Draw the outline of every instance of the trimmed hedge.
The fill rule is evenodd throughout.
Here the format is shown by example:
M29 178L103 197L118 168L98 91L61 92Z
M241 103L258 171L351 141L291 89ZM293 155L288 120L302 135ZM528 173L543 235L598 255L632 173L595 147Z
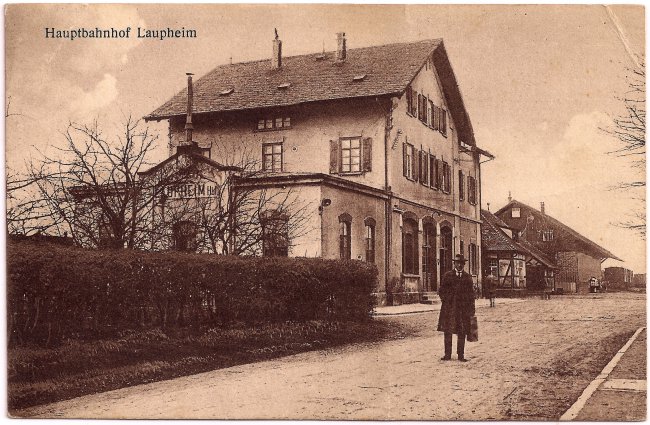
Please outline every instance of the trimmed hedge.
M30 343L50 346L65 338L98 338L116 335L123 330L150 327L194 326L198 328L230 325L234 323L252 324L322 319L339 320L366 320L373 307L372 292L377 282L377 268L373 265L357 261L343 261L312 258L268 258L225 256L174 252L154 253L126 250L107 250L97 251L46 244L16 243L10 242L7 249L8 275L7 284L8 335L10 345Z

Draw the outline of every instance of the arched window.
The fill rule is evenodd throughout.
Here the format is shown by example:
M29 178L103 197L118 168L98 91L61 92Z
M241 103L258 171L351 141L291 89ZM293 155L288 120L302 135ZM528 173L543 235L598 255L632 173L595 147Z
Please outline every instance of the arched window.
M288 216L278 211L268 211L261 215L262 237L262 255L269 257L280 256L287 257L289 245Z
M366 262L373 263L375 262L375 233L376 221L372 218L367 218L364 220L365 230L365 234Z
M408 274L415 274L419 275L419 258L418 235L418 225L417 221L411 218L407 218L403 220L402 235L403 273Z
M352 218L349 214L345 213L339 216L340 230L340 238L339 242L340 254L340 258L347 260L351 259L351 226Z
M452 228L449 226L441 226L440 233L440 270L441 274L451 270L453 266L452 265L453 248L452 244L453 240L452 235Z
M174 249L180 251L196 251L197 247L197 227L195 223L187 220L175 222L173 227Z

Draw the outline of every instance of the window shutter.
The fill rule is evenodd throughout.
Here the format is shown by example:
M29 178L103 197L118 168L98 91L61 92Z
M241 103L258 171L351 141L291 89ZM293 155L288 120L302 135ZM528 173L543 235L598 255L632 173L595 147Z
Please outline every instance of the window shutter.
M418 96L417 91L413 90L412 94L413 98L413 102L412 103L413 109L412 113L414 117L417 117L418 110L417 99L418 101Z
M447 133L447 128L446 130L447 125L446 120L447 122L447 111L443 109L441 109L441 131L443 135L446 135Z
M337 174L339 171L339 142L335 140L330 140L330 174Z
M420 150L420 180L421 184L426 185L427 177L427 155L428 155L424 150Z
M407 160L407 147L406 143L403 143L403 176L408 177Z
M463 170L459 170L459 200L462 201L464 200L464 175L462 171Z
M413 165L413 176L412 176L414 181L418 181L419 179L419 157L420 151L414 148L413 151L413 157L412 161Z
M364 138L363 141L363 150L362 154L363 158L363 171L371 171L372 165L372 138Z
M437 175L436 188L441 189L442 185L443 175L442 164L441 164L439 159L436 159L436 167Z
M411 113L412 107L412 100L413 102L412 95L412 90L411 86L408 86L406 90L407 110L408 113Z

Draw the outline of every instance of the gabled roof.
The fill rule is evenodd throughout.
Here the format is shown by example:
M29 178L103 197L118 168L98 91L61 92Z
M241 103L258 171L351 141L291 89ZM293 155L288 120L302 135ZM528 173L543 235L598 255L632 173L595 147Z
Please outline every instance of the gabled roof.
M519 201L513 199L507 204L495 213L497 216L512 207L516 207L528 209L531 212L538 217L542 217L556 227L562 230L567 234L588 247L603 258L609 258L621 261L623 261L606 249L597 244L563 223L547 214L531 207Z
M313 102L355 98L402 95L407 87L431 56L441 80L447 103L457 128L459 139L475 147L473 131L450 63L441 38L408 43L401 43L352 49L347 49L347 60L340 62L335 59L335 52L321 53L284 57L281 69L272 69L270 59L219 66L193 83L193 112L198 114L296 105ZM187 89L184 89L147 116L145 120L158 120L186 114ZM358 81L353 80L362 75L366 76Z
M228 166L221 164L206 157L200 154L194 153L183 153L178 152L152 167L147 170L138 172L139 175L148 175L160 169L172 161L177 159L181 155L187 156L194 161L203 163L207 164L216 169L226 171L241 171L241 167L232 166Z
M482 222L481 231L481 235L482 245L489 251L515 251L532 257L547 267L552 268L558 267L545 255L531 245L523 241L516 241L509 237L500 227L509 227L495 215L490 212L485 210L481 210L481 218Z

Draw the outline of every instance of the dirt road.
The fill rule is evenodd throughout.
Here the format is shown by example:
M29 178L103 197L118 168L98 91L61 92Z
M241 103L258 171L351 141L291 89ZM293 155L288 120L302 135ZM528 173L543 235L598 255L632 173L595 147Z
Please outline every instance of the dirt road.
M557 420L635 330L646 323L645 295L623 293L554 298L550 301L536 300L476 310L480 326L480 343L467 343L466 354L472 360L467 363L439 361L442 351L442 335L435 331L437 312L381 318L422 328L418 334L400 340L306 353L271 361L235 367L172 380L117 390L30 409L20 413L29 416L79 418L100 418L341 419L509 420Z

